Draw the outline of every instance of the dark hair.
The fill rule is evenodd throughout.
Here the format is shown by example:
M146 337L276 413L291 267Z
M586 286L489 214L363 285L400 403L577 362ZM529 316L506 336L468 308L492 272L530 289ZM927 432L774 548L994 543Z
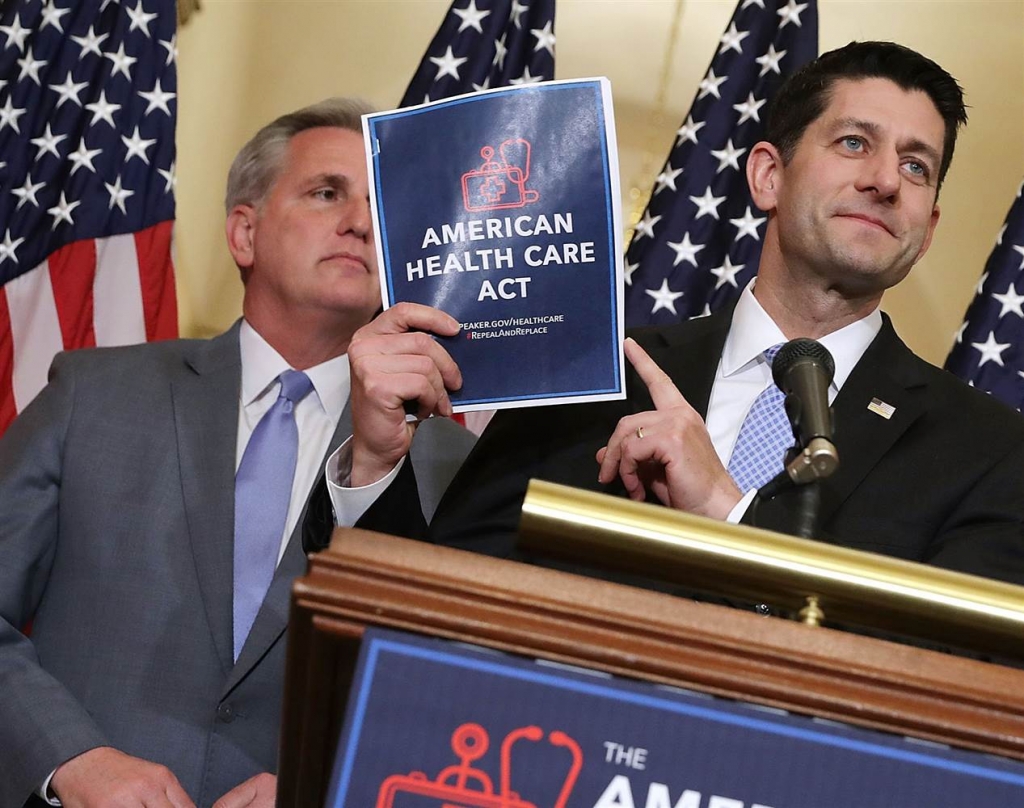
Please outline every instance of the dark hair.
M952 158L959 127L967 122L962 88L952 76L933 61L904 46L889 42L852 42L845 46L826 53L804 66L785 81L774 98L767 117L765 138L778 149L785 163L789 162L803 133L824 111L830 100L834 83L841 79L885 78L907 91L919 90L927 93L945 123L943 151L938 177L938 188L942 184Z

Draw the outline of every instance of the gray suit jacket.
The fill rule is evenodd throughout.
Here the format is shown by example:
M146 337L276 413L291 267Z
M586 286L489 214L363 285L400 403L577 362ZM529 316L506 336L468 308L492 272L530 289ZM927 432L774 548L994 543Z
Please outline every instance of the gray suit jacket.
M177 341L62 355L54 362L50 384L16 420L0 443L0 724L0 806L20 806L56 765L90 748L103 744L169 766L198 805L207 805L256 772L276 770L287 617L291 582L306 569L298 528L292 536L237 663L232 662L233 487L241 368L236 327L212 341ZM428 518L472 442L471 435L449 421L416 431L421 487ZM331 441L331 451L351 432L347 409ZM18 630L32 620L31 640Z

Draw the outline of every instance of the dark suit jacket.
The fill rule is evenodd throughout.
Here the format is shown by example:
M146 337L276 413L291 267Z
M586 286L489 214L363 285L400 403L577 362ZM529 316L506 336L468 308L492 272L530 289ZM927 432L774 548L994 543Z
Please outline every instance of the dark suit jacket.
M888 318L834 401L840 470L822 484L822 539L844 545L1024 584L1024 420L1020 415L915 356L900 340ZM535 477L587 489L624 494L620 484L598 486L596 455L622 416L653 408L644 384L631 370L628 375L628 397L625 401L504 411L496 415L442 501L429 532L433 541L502 556L512 556L520 510L528 479ZM729 311L669 327L642 329L633 334L673 380L692 406L704 415L731 318ZM793 523L793 498L787 495L763 504L758 511L758 525L783 530ZM867 409L874 397L896 408L889 420Z
M237 328L212 341L178 341L64 354L55 361L49 385L13 424L0 443L0 739L0 806L20 806L58 764L89 748L104 744L168 766L198 805L208 805L238 783L259 772L276 770L287 620L291 583L307 566L296 528L237 663L232 662L232 576L234 479L241 367ZM443 421L438 432L424 431L423 475L432 508L473 439L456 425ZM351 431L347 409L331 441L332 451ZM17 630L32 618L31 640Z

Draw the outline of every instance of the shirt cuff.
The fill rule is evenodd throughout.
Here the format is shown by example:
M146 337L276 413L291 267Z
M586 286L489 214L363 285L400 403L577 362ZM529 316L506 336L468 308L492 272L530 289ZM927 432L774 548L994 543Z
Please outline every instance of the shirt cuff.
M389 473L376 482L360 487L349 487L352 457L350 436L328 459L325 468L325 473L328 490L332 505L336 525L342 527L352 527L388 487L398 474L405 461L404 456Z
M55 796L50 788L51 781L56 771L55 768L47 777L37 792L38 796L47 804L51 806L62 806L62 802Z
M726 521L733 524L739 524L757 493L757 489L750 489L734 507L726 517Z

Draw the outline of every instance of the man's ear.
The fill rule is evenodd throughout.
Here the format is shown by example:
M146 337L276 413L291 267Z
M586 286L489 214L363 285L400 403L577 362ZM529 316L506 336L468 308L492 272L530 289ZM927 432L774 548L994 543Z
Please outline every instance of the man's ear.
M228 248L236 264L241 268L249 268L254 264L255 248L256 211L251 205L236 205L228 214L225 226Z
M753 146L747 159L746 168L747 179L752 199L757 208L764 212L772 211L776 208L777 195L781 187L783 165L781 156L775 146L762 140Z
M919 251L914 260L915 264L923 257L929 248L937 225L940 218L940 207L936 204L933 209L925 238Z

